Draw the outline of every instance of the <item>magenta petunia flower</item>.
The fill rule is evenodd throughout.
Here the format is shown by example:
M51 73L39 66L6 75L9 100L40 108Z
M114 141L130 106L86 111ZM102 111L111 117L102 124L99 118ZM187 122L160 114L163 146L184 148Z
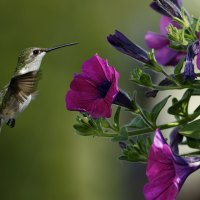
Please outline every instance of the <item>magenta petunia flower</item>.
M185 53L176 51L170 48L169 46L170 42L168 38L167 37L167 28L169 24L171 24L176 27L179 28L179 25L172 21L172 19L166 16L162 16L162 17L160 21L160 30L161 34L152 32L147 32L147 34L145 36L145 40L148 47L152 49L155 49L155 56L158 63L165 66L169 66L169 65L173 66L177 65L180 59L184 56L185 56Z
M103 117L111 117L111 105L119 91L118 86L119 73L115 69L115 68L108 65L108 62L96 54L91 58L84 63L82 67L82 73L74 76L74 80L71 82L70 89L66 96L66 106L68 110L74 110L89 113L92 117L96 118Z
M171 149L166 142L162 134L158 128L155 134L154 141L151 147L148 160L147 169L146 173L149 181L144 187L144 193L147 200L175 200L177 195L186 179L190 174L200 168L200 157L182 157L174 154Z
M103 117L107 118L111 117L112 112L111 107L112 104L116 104L131 109L132 107L131 101L127 95L119 90L118 85L119 74L114 67L108 65L108 61L103 59L98 55L96 54L84 63L82 67L82 73L75 75L73 80L70 85L70 89L66 96L66 106L68 110L72 110L76 111L85 112L91 115L91 117L98 118Z

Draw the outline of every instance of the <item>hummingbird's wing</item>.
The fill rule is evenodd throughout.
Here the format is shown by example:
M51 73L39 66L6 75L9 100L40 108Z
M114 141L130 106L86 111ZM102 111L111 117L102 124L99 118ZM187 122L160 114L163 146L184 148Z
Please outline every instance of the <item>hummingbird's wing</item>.
M0 108L2 104L2 102L3 100L8 88L8 85L6 85L0 92Z
M12 93L19 102L22 103L27 99L29 95L35 92L36 92L37 88L37 83L41 76L41 72L39 71L32 71L25 74L15 76L12 78L8 87L8 91L6 92Z

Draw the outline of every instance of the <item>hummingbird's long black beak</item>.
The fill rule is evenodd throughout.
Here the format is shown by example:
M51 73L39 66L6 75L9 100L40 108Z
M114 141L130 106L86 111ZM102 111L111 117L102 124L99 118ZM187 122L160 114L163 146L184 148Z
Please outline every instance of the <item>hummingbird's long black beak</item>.
M48 52L61 48L68 46L70 46L78 44L78 42L73 42L75 43L70 43L54 46L56 47L47 48L42 51L47 52Z

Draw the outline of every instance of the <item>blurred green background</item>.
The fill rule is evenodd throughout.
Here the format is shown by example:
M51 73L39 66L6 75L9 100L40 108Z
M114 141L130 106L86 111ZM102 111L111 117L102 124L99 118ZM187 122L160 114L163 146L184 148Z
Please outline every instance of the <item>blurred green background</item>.
M4 126L0 135L0 200L123 200L137 200L144 199L142 189L146 181L144 165L121 162L116 158L121 154L117 144L102 138L81 137L76 134L72 127L78 113L66 111L64 98L74 73L79 72L83 62L97 52L103 57L108 59L110 64L115 66L121 74L120 87L132 93L134 85L128 83L129 73L135 62L129 58L113 50L106 41L106 37L117 29L145 48L143 38L147 30L158 31L159 14L152 11L149 7L150 1L127 0L123 1L107 0L96 1L90 0L85 1L75 0L59 0L55 1L39 0L32 1L22 0L14 1L0 0L0 85L1 89L8 82L14 70L19 52L24 48L32 46L47 47L68 42L78 41L79 45L62 49L48 54L43 61L42 65L43 77L39 84L39 94L37 98L17 120L15 129ZM196 187L189 188L191 181L194 186L196 174L193 175L186 184L181 192L179 199L190 199L191 189L194 199L200 199L199 191L194 192ZM185 5L193 14L198 15L200 4L198 0L185 1Z

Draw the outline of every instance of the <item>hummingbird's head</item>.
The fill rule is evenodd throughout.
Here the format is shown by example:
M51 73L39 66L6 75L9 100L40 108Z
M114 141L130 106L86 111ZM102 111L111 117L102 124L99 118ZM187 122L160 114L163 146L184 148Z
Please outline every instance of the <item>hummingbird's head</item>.
M79 43L74 42L76 43L71 43L60 45L54 46L56 47L49 48L45 48L33 47L27 48L21 51L20 56L19 54L18 61L16 71L19 74L23 74L31 71L35 71L39 70L41 62L46 53L50 52L54 50L68 46L74 45Z

